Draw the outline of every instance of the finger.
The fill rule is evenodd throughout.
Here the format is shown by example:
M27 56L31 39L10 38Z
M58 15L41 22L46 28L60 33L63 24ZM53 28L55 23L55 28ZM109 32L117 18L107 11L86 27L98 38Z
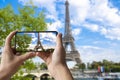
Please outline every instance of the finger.
M5 42L5 46L11 47L10 46L10 44L11 40L17 31L14 31L10 33L7 37Z
M62 34L60 32L57 36L57 46L59 47L63 46L62 43Z
M19 56L22 61L24 61L31 58L36 56L37 55L33 52L29 52L23 55Z
M63 48L62 38L62 34L60 32L57 36L57 45L55 49L56 56L60 55L58 56L63 55L65 56L66 53L64 47ZM54 53L54 52L53 51L53 53Z
M16 50L15 47L12 46L13 55L14 54L16 54Z
M45 61L46 61L47 58L50 54L43 52L38 52L37 51L36 56L38 56Z
M16 52L15 55L19 56L23 53L18 52Z

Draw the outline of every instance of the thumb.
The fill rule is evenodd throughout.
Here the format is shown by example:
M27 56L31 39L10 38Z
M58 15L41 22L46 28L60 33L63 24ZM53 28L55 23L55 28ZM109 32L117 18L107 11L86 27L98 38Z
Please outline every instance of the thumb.
M25 54L20 56L20 58L23 62L24 61L31 58L36 56L37 55L33 52L29 52Z
M57 46L62 47L63 46L62 43L62 34L60 32L57 36Z
M65 56L66 54L65 50L63 46L62 39L62 34L60 32L57 36L57 44L55 49L53 53L54 54L57 56Z

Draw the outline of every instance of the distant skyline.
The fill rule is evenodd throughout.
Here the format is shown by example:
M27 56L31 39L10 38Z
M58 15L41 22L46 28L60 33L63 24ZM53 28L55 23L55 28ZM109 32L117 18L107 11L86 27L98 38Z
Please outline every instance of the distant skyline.
M76 48L79 52L80 53L82 62L86 62L84 63L95 61L101 61L104 59L105 59L116 62L120 62L120 0L76 0L78 1L72 0L68 0L70 5L69 6L70 17L71 27L72 32L75 39L75 44ZM44 8L46 11L45 13L46 17L46 21L48 26L48 30L52 30L51 31L55 30L64 34L65 16L65 0L0 0L0 8L2 8L9 4L11 4L13 7L15 12L17 13L17 9L18 5L22 6L29 5L30 1L32 1L35 6L39 7L40 10ZM52 22L52 24L47 23L49 22Z

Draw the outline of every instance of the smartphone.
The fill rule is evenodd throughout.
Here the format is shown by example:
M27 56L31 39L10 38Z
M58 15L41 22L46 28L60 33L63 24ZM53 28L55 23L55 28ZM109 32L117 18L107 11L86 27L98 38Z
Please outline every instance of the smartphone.
M24 31L22 32L17 32L15 35L15 48L16 52L28 52L32 51L35 52L53 52L55 48L56 44L56 37L58 33L59 32L53 31Z

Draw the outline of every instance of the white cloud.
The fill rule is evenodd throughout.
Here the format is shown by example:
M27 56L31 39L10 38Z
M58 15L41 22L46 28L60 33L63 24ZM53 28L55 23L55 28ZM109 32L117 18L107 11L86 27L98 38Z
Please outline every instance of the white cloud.
M112 8L108 5L109 3L109 1L107 0L83 0L85 1L81 0L75 1L74 0L70 0L70 7L71 5L70 9L72 21L71 21L73 25L80 25L84 26L84 24L86 28L94 32L96 31L100 33L101 34L102 34L107 38L111 39L115 39L120 40L120 36L118 30L120 29L119 25L120 27L120 15L117 13L119 12L117 8ZM86 21L87 18L89 20L93 22ZM103 33L104 31L108 31L104 34ZM104 30L103 32L103 28L105 28ZM95 23L96 22L98 23Z
M85 21L86 17L88 14L89 9L90 7L89 0L83 0L85 1L81 0L76 1L74 0L69 0L70 4L70 14L73 26L74 25L79 25L83 22Z
M96 24L84 23L83 26L92 31L95 32L99 30L99 26Z
M63 27L63 25L60 20L57 20L51 24L49 23L47 24L48 28L48 30L53 31L58 31L58 29Z
M40 37L41 35L41 40L45 40L55 43L56 41L56 34L54 32L50 32L48 33L41 33Z
M104 59L116 62L119 62L120 60L120 54L115 51L108 48L108 49L103 48L105 49L93 46L80 46L79 49L79 51L81 55L82 62L86 62L84 63L95 61L102 61Z
M48 15L50 14L46 15L46 17L47 19L56 20L55 16L53 15Z
M94 1L94 5L91 5L90 12L89 13L91 14L88 14L87 18L93 21L97 21L100 23L96 24L99 26L98 33L99 31L101 35L102 34L107 38L111 39L115 39L120 40L120 36L118 30L120 29L119 25L120 26L119 20L120 22L120 16L117 14L118 10L117 8L112 8L109 6L108 5L109 1L108 3L108 0L101 0L103 1L99 0L95 1L97 0L92 0ZM101 23L103 25L101 28Z
M111 28L107 30L108 29L104 29L104 33L102 32L105 36L106 34L106 37L111 39L114 40L115 39L120 40L120 28L118 27L114 28Z
M102 34L106 36L106 38L108 38L112 40L116 39L119 40L120 40L120 28L118 27L111 27L110 29L104 28L106 27L102 27L100 31L101 33Z
M72 34L75 36L77 36L81 33L81 29L79 28L74 29L72 30Z

